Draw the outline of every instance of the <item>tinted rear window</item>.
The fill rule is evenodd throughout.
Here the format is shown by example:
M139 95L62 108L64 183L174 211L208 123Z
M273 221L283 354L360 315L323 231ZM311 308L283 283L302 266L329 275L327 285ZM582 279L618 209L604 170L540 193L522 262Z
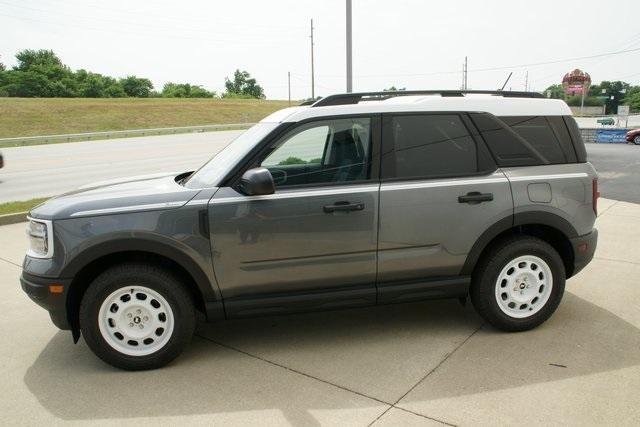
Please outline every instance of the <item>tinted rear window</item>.
M470 114L473 120L500 166L529 166L545 164L555 164L574 163L578 160L570 132L563 117L559 116L507 116L496 118L489 114Z
M517 116L513 117L500 117L501 120L508 125L521 137L528 142L540 154L551 164L557 164L566 163L567 159L553 130L547 118L543 116Z
M478 147L458 114L438 114L424 115L412 115L392 116L385 123L385 129L384 152L382 164L382 178L424 178L444 176L461 176L474 174L479 171Z

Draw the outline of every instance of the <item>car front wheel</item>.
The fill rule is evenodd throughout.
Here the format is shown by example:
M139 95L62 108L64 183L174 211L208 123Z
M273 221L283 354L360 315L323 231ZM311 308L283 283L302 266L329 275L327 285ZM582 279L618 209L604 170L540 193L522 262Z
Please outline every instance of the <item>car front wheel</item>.
M640 135L636 135L633 140L634 144L636 145L640 145Z
M565 283L565 270L561 257L553 247L541 239L527 236L514 236L494 245L482 259L474 273L471 291L471 298L475 308L484 319L499 329L507 331L521 331L531 329L546 321L558 307L563 295Z
M112 268L99 275L89 287L82 300L80 311L80 325L83 336L88 345L96 355L106 362L116 367L129 370L154 369L165 365L178 356L191 339L195 326L195 315L193 302L189 293L178 279L168 271L152 265L138 264L124 264Z

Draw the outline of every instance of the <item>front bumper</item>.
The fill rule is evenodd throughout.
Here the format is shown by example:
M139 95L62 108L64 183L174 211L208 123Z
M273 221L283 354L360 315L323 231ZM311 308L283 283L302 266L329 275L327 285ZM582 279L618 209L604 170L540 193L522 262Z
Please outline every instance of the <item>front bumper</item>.
M67 330L71 329L67 316L66 304L67 298L67 294L71 280L69 279L60 279L46 278L23 272L20 278L21 286L23 290L29 297L29 298L49 312L52 321L59 329ZM63 286L63 292L59 293L51 293L49 286Z
M598 233L598 229L593 229L591 233L571 239L570 239L574 255L574 268L571 276L575 275L583 269L593 258L597 245Z

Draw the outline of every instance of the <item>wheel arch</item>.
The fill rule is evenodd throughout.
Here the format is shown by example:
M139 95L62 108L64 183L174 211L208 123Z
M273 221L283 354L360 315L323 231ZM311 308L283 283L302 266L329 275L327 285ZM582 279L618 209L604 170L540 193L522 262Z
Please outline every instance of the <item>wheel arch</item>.
M126 262L141 262L154 264L167 269L178 276L193 296L197 309L210 317L212 303L218 299L211 282L206 273L191 257L180 250L166 244L142 239L117 239L93 246L84 250L63 269L61 277L73 277L67 293L66 308L68 320L76 340L79 336L79 328L78 313L81 300L90 284L96 277L107 269L115 265Z
M525 212L516 214L512 217L505 218L492 225L478 238L467 256L461 272L462 275L471 275L483 254L494 244L505 237L517 234L527 235L540 238L550 244L560 255L564 264L567 278L573 276L575 255L570 239L578 236L577 231L567 220L556 214L545 212Z

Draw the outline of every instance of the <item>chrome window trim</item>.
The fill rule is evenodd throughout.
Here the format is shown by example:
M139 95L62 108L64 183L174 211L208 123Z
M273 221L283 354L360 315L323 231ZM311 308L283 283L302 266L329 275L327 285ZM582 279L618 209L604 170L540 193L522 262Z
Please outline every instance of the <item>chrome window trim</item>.
M217 199L213 198L210 204L222 204L240 202L244 202L264 200L276 200L303 197L322 196L329 195L327 196L344 194L361 193L374 191L378 191L380 186L378 183L374 185L370 185L353 187L327 188L325 187L312 190L297 190L258 196L240 196L226 197Z
M27 216L27 227L30 227L28 225L31 221L45 224L47 228L47 253L43 255L33 252L30 247L27 248L26 255L33 258L43 259L47 259L52 258L54 253L53 224L52 220L37 219ZM24 230L28 236L29 234L28 228Z
M571 173L559 174L537 175L533 175L517 176L513 177L506 175L510 181L516 181L516 182L520 181L541 180L565 179L570 178L582 178L590 176L586 173L582 172L580 173Z
M462 185L485 184L493 183L508 182L507 178L503 177L498 177L494 178L474 179L454 180L440 181L403 183L383 184L380 191L388 191L401 190L425 188L432 188L453 186Z

